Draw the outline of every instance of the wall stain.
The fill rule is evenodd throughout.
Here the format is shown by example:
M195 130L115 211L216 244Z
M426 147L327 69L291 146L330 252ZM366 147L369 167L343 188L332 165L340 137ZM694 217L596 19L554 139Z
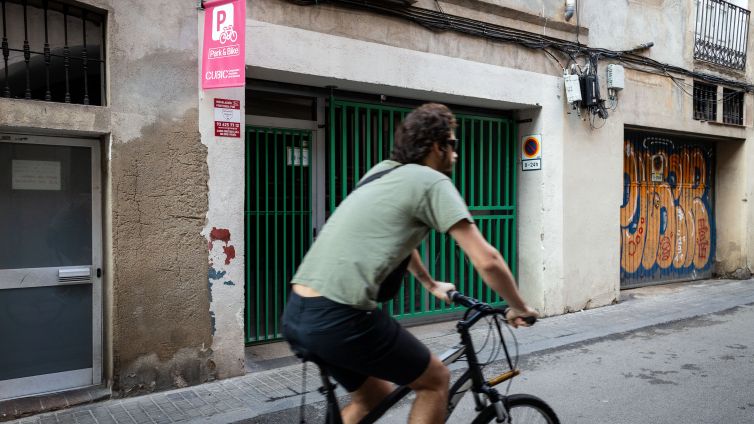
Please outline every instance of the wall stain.
M228 280L229 281L224 281L223 284L231 286L233 286L236 284L232 281Z

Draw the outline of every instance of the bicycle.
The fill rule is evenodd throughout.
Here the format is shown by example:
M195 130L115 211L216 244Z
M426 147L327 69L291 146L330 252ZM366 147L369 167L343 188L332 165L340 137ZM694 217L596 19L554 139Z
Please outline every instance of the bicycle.
M234 42L236 41L238 36L237 31L233 30L233 25L229 25L225 27L224 27L220 35L220 43L224 45L227 41Z
M559 419L551 407L543 400L535 396L527 394L502 395L493 387L516 376L521 373L515 366L504 340L500 325L500 316L504 322L507 309L499 309L475 299L463 295L456 291L447 293L452 302L467 308L463 318L456 324L462 342L441 355L440 359L446 366L465 359L469 368L450 386L447 409L446 422L467 392L471 390L478 415L471 423L478 424L494 422L515 423L536 423L559 424ZM506 357L509 370L486 381L481 370L485 364L480 363L469 330L484 317L491 317L496 326L501 345ZM335 392L336 385L332 382L328 373L318 362L316 357L304 357L299 356L302 360L314 362L319 367L323 386L319 390L326 398L326 424L342 424L340 409ZM408 386L399 386L361 420L359 424L370 424L375 422L392 407L412 391ZM524 320L530 325L537 321L535 317L528 317ZM303 399L301 417L303 423Z

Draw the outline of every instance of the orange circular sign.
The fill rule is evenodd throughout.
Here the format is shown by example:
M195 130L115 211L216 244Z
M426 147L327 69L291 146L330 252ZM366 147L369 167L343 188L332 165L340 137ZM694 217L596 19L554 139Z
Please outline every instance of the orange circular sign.
M540 144L539 140L535 137L527 137L524 142L522 150L525 157L530 158L535 158L539 155L540 151Z

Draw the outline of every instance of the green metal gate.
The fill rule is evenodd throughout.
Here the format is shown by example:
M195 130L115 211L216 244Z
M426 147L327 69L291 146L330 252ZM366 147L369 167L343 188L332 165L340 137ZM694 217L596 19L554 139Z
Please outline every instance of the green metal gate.
M289 281L312 241L311 208L311 170L309 152L314 132L307 130L281 129L249 126L246 130L245 212L246 290L245 342L250 343L273 340L280 337L280 317L290 289Z
M504 256L515 275L516 271L516 208L515 127L509 119L458 114L457 138L461 140L459 158L452 178L468 205L481 232ZM327 212L331 213L354 187L361 177L374 165L389 156L393 143L395 128L411 109L344 101L331 98L329 109L329 128L326 162L327 185L325 189ZM491 302L500 302L499 297L486 287L460 249L449 236L432 231L419 248L430 272L436 279L453 282L463 293ZM429 295L411 275L403 285L397 298L386 304L387 310L397 318L425 316L455 310Z

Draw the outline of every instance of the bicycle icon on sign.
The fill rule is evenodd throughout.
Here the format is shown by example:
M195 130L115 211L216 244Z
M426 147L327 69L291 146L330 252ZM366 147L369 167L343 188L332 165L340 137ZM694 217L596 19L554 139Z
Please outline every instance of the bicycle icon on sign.
M220 35L220 39L219 40L221 44L225 44L227 41L234 42L237 40L238 35L236 31L234 30L233 25L229 25L225 27L224 26L223 30Z

